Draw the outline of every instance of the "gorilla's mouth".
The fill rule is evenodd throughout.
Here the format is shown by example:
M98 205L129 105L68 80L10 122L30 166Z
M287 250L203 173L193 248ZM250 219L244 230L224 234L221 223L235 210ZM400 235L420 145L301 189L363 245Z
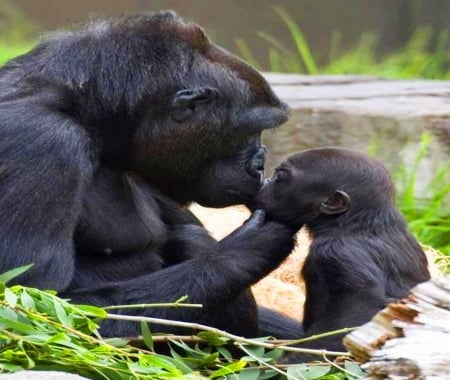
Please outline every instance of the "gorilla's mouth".
M267 152L267 148L263 145L259 145L256 149L250 159L248 160L246 169L248 174L253 177L260 180L261 183L263 180L265 165Z
M264 181L264 174L267 149L265 146L261 145L256 147L246 164L245 170L248 176L246 181L246 185L240 188L231 188L226 191L231 197L245 204L251 204L263 185Z

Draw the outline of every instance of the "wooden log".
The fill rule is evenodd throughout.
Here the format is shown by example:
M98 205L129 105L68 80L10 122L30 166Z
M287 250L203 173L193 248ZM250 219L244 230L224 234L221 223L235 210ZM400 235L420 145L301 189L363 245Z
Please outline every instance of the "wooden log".
M367 379L450 379L450 276L432 279L413 288L409 297L401 302L391 304L379 313L369 322L345 337L343 343L356 359L362 362L368 362L362 366L368 374Z

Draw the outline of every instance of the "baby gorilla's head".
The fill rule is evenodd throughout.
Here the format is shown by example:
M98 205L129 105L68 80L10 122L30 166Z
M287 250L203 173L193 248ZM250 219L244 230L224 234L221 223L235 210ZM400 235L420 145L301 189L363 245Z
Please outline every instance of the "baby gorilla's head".
M267 216L271 219L300 228L303 225L307 225L312 231L356 218L370 215L388 207L393 207L393 186L388 172L383 164L360 153L345 149L335 148L319 148L301 152L290 157L275 169L273 176L265 180L265 183L256 197L255 206L266 210Z

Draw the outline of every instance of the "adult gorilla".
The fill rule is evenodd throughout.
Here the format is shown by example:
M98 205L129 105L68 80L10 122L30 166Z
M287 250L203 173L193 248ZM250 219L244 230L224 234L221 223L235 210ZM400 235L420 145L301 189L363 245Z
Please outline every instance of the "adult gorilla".
M205 206L219 207L247 202L260 188L265 152L260 142L261 131L280 125L287 119L287 108L273 93L266 82L253 68L210 42L198 26L184 22L171 11L110 21L95 22L76 31L57 34L39 45L29 53L8 63L0 71L0 272L32 262L33 268L16 281L25 285L54 289L76 301L102 305L172 301L188 293L190 301L203 304L203 309L155 309L139 311L142 315L204 322L242 335L258 335L257 307L248 288L277 266L291 250L293 231L275 222L265 222L261 213L221 242L214 241L185 206L194 200ZM140 327L131 323L107 321L101 331L106 335L134 335Z

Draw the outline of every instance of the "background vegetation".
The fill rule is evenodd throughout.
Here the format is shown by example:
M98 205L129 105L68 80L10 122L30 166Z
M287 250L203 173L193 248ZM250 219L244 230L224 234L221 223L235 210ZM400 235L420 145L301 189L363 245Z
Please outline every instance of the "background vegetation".
M409 42L401 49L393 53L380 57L376 55L378 39L377 35L373 33L363 33L357 45L349 51L342 51L341 44L342 36L340 32L334 31L330 37L330 49L326 63L320 66L318 65L307 40L300 27L288 13L282 7L274 7L275 12L279 15L292 39L292 47L287 45L280 40L263 31L256 32L260 38L266 41L269 67L264 67L256 58L246 41L242 39L236 39L236 44L243 58L250 62L257 68L277 72L316 74L356 74L375 75L390 78L413 78L450 79L450 65L449 34L448 30L441 30L434 45L432 41L432 29L428 26L419 27L412 36Z

